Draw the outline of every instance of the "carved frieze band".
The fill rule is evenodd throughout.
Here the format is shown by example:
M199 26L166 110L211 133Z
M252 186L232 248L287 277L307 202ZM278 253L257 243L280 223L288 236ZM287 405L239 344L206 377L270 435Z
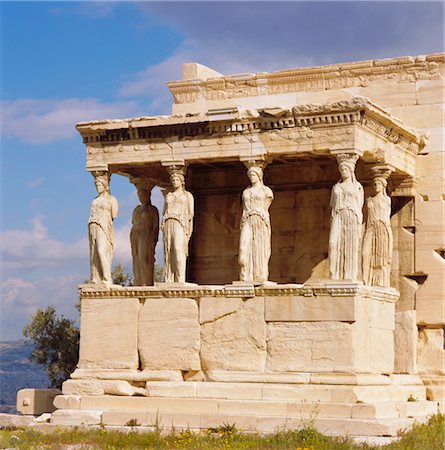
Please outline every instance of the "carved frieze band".
M393 289L375 288L361 285L347 286L328 285L310 286L301 285L289 286L241 286L232 285L220 286L199 286L192 288L182 288L130 287L126 288L116 287L93 289L81 286L79 289L79 294L82 299L89 298L97 299L124 298L188 298L215 297L250 298L255 296L264 297L292 296L313 297L321 296L340 297L354 297L359 295L389 302L396 302L399 297L399 293Z

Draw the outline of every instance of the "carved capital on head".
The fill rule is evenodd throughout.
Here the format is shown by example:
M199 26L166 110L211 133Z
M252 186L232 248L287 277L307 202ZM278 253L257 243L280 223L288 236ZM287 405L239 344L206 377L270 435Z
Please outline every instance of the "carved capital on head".
M178 174L183 176L184 177L185 177L186 169L185 161L183 160L163 160L165 161L161 161L162 166L166 168L171 176L174 174Z
M388 164L374 164L369 167L373 179L379 179L383 180L386 184L389 177L395 170L394 167Z
M356 164L359 158L359 154L352 152L338 152L340 153L335 153L335 154L339 168L343 164L348 166L351 170L353 173L355 170Z
M269 164L271 161L263 155L258 156L240 157L240 161L243 162L247 169L249 169L253 167L260 167L263 171L267 164Z
M137 190L144 190L151 191L155 185L155 184L151 179L140 177L130 177L130 182L136 186Z
M111 175L108 171L102 170L96 170L91 172L94 178L95 182L99 182L103 184L106 188L108 192L109 190L109 186Z

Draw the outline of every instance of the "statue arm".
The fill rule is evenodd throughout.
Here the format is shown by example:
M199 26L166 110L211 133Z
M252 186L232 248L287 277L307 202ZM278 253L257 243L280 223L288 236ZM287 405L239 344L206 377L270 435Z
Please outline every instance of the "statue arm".
M266 197L267 207L271 207L270 206L274 198L274 195L272 189L271 189L267 186L265 186L265 191Z

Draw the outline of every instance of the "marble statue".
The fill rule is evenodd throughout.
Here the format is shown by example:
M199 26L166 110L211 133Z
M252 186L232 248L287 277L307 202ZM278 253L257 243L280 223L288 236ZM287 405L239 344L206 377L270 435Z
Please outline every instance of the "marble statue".
M174 282L185 283L186 263L188 253L188 247L193 228L194 204L194 200L192 194L185 190L185 179L183 174L179 172L172 172L170 177L173 191L168 192L165 196L164 210L161 228L163 232L164 254L164 282Z
M118 203L116 198L110 195L109 186L109 175L105 172L92 173L95 177L94 181L98 196L92 201L88 224L89 236L90 258L90 271L91 275L90 279L92 283L97 283L112 284L112 279L111 272L114 241L113 220L117 217L118 211Z
M159 228L159 216L157 208L151 204L150 197L151 191L151 187L143 186L137 188L138 196L141 204L134 209L132 216L132 228L130 233L130 237L133 265L134 286L146 286L153 285L155 254L155 248L158 240Z
M364 200L364 193L363 188L359 182L355 179L355 164L358 158L357 155L342 154L338 156L341 180L334 185L331 192L331 198L330 202L331 212L331 219L329 241L329 259L330 277L334 280L346 280L357 281L359 274L360 254L362 231L362 222L363 220L362 211Z
M269 212L269 208L273 200L273 193L271 189L263 184L263 169L259 166L251 166L248 170L248 176L252 185L243 191L242 198L243 210L241 222L241 228L239 248L240 280L247 281L264 282L268 280L269 268L269 261L271 253L271 229Z
M386 192L387 180L383 177L375 177L373 184L376 195L367 198L366 205L367 218L366 219L366 228L363 241L362 257L363 277L365 284L369 285L386 287L390 287L390 271L393 242L392 230L390 224L391 204L391 200Z

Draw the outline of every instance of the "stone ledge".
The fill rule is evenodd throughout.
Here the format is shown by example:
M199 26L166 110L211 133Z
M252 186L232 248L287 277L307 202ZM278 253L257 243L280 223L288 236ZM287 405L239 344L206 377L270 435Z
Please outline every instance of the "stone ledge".
M34 416L28 415L22 415L12 414L0 413L0 429L9 428L21 427L30 425L34 420Z
M248 383L222 382L147 382L146 389L135 387L133 392L124 393L111 390L105 395L107 385L97 382L84 386L83 380L69 380L64 387L63 392L67 399L80 395L85 399L90 398L95 399L93 404L100 405L97 409L102 409L102 402L113 403L119 408L134 409L134 405L149 407L155 399L162 399L167 402L181 398L197 402L217 399L236 400L265 400L324 402L347 403L355 402L394 401L400 402L413 398L416 402L426 400L426 387L422 385L363 385L319 384ZM81 401L80 409L86 407Z
M242 297L265 296L276 297L280 296L323 297L350 297L361 296L387 302L395 303L399 297L399 292L392 288L383 288L366 286L362 283L338 282L327 281L315 284L281 284L255 286L251 285L247 286L229 285L201 285L186 287L179 285L175 288L172 284L161 289L157 286L138 286L130 287L97 285L87 284L79 286L79 293L82 299L87 298L94 298L107 300L113 298L137 298L141 299L148 298L193 298L197 299L203 297Z

